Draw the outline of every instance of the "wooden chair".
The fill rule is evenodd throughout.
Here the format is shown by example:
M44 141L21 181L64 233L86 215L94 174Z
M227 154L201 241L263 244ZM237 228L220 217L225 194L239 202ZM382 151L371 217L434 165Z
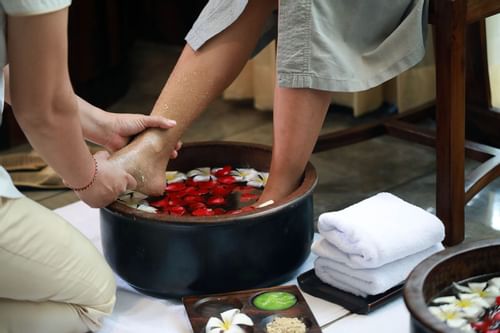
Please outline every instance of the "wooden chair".
M449 246L462 242L464 238L464 205L484 187L500 175L500 149L494 147L465 140L466 114L467 108L467 126L471 133L479 133L483 142L487 140L499 147L500 139L500 113L492 110L491 103L485 39L485 18L500 12L500 0L430 0L429 19L434 29L436 73L436 100L435 107L428 107L398 115L372 123L329 134L322 135L318 140L314 152L322 151L362 141L381 135L386 134L436 147L436 214L445 224L446 237L444 243ZM436 120L436 133L418 127L411 123L429 116L435 110ZM483 163L465 176L464 164L465 156Z

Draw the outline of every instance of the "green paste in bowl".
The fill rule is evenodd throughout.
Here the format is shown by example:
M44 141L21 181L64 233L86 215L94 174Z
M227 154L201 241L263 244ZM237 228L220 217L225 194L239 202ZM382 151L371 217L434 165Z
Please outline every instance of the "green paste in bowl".
M297 299L295 295L291 293L287 292L266 292L259 295L253 299L253 305L257 308L261 310L274 311L280 310L284 310L288 309L292 307L297 303Z

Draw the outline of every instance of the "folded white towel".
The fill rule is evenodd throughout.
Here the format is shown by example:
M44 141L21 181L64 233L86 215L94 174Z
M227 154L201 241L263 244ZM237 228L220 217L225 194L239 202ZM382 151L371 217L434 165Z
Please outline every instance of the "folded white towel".
M322 257L318 257L315 262L314 267L316 276L322 281L334 287L359 296L375 295L384 292L393 287L403 282L416 265L431 255L443 249L443 246L439 243L425 250L382 266L377 268L369 269L353 269L339 262Z
M321 235L346 255L355 267L371 268L378 267L390 262L419 252L441 242L444 238L444 227L442 223L436 216L389 193L381 193L346 208L340 211L324 213L319 216L318 228Z

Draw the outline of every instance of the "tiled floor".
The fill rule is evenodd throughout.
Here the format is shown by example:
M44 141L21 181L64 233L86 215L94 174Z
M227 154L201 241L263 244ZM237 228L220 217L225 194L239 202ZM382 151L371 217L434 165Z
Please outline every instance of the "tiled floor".
M319 182L314 194L315 210L316 216L325 211L340 209L381 191L389 191L412 203L430 211L434 211L435 193L435 158L433 149L393 138L384 136L357 144L316 154L311 159L319 175ZM193 125L186 134L182 141L227 140L271 144L272 140L272 113L254 110L250 103L230 102L217 99ZM180 50L175 48L142 43L137 43L132 58L132 83L128 94L109 109L115 112L136 112L149 113L154 101L170 71ZM470 201L465 210L466 218L466 236L468 240L500 237L500 178L483 190ZM348 110L337 108L329 113L324 126L324 131L344 128L370 120L381 115L372 115L357 119L353 118ZM56 208L76 200L74 195L67 191L25 191L29 196L50 208ZM476 164L469 160L466 167L471 168Z

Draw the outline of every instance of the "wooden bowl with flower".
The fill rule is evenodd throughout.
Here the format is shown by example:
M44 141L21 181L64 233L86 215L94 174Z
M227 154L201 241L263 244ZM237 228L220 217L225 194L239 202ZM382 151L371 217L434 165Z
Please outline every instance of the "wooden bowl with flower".
M480 241L464 243L447 249L431 256L416 267L409 276L404 288L404 297L405 303L411 315L411 326L412 332L443 332L457 333L461 332L480 333L500 333L500 238Z
M187 144L183 147L177 159L170 161L168 170L191 175L182 186L177 183L167 184L168 197L147 199L148 205L139 204L135 206L118 201L100 211L102 242L105 257L115 272L134 288L146 294L162 298L218 293L271 286L289 280L308 257L314 232L312 192L318 180L313 165L308 163L301 183L296 190L284 199L264 208L258 209L251 208L248 198L255 199L253 194L248 192L249 182L234 184L230 177L243 177L249 169L258 170L260 176L269 170L272 152L269 147L253 144L229 142L204 142ZM244 201L243 205L227 207L224 203L231 200ZM240 192L233 196L223 196L226 188ZM193 183L196 176L213 178L202 179L203 185ZM199 195L205 200L191 198ZM177 177L171 172L168 177Z

